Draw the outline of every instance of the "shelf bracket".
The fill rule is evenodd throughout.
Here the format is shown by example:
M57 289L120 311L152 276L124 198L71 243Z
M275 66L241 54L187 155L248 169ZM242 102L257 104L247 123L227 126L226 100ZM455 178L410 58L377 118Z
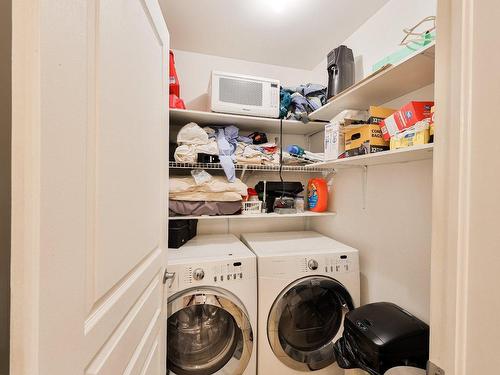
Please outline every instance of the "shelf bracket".
M330 169L321 171L322 176L326 179L327 179L336 175L337 173L337 171L334 168Z
M367 201L367 187L368 171L368 167L369 166L366 165L362 166L362 209L364 210L366 209Z
M242 170L242 172L240 178L241 181L244 182L244 180L247 170L247 166L244 166Z

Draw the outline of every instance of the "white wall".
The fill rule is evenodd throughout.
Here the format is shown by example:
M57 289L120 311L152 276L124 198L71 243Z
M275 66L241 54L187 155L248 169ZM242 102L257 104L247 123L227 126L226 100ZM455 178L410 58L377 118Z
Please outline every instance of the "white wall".
M9 334L10 328L9 324L10 308L10 210L11 189L10 185L11 157L11 147L10 143L11 137L11 18L11 0L0 1L0 125L0 240L0 375L7 375L9 371Z
M363 201L361 169L340 169L334 179L334 188L331 194L332 207L338 214L334 217L313 221L312 228L346 243L359 249L361 258L361 302L390 301L402 306L425 321L429 322L430 294L430 263L432 167L431 160L411 163L369 167L366 191L366 209L362 208ZM354 49L358 66L358 78L370 73L372 64L395 50L402 36L401 28L411 26L426 16L435 14L436 0L417 1L407 0L392 0L363 25L359 30L346 40L345 44ZM385 104L396 108L411 100L434 99L434 89L432 85ZM313 141L316 148L322 148L322 136L318 134Z
M376 166L368 167L366 191L366 206L363 210L362 168L341 170L334 179L334 188L331 196L333 203L331 208L338 213L335 217L313 220L312 228L360 250L361 284L361 303L384 301L390 301L402 306L425 321L429 322L430 290L431 201L432 181L432 160L411 163L388 166Z
M427 16L435 16L436 12L437 0L391 0L376 13L343 43L353 50L356 66L356 82L372 73L372 66L383 58L400 49L399 44L404 36L403 29L412 27ZM326 56L325 59L316 66L314 70L316 72L324 71L326 66Z
M326 84L326 68L322 71L315 71L298 69L287 67L257 63L234 59L190 52L178 50L174 50L176 67L181 89L181 96L184 100L188 109L208 110L207 92L211 71L216 70L277 79L285 86L293 86L309 82Z

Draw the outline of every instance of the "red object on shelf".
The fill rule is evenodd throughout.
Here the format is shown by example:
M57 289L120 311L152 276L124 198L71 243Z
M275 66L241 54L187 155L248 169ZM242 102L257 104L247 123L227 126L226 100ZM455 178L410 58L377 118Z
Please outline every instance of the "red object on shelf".
M309 210L315 212L323 212L327 210L328 206L328 186L326 180L321 178L314 178L309 180L308 185L308 198Z
M379 125L382 131L383 139L387 141L396 134L412 126L418 122L431 116L431 109L434 104L432 101L413 101L408 103L396 112L382 121Z
M253 188L247 188L248 197L249 196L258 196L258 195L257 191Z
M179 109L186 109L184 101L175 95L174 94L170 94L169 97L169 106L170 108Z
M175 63L173 51L171 49L170 51L170 74L169 79L170 87L169 92L174 95L178 98L180 98L180 86L178 78L175 67Z

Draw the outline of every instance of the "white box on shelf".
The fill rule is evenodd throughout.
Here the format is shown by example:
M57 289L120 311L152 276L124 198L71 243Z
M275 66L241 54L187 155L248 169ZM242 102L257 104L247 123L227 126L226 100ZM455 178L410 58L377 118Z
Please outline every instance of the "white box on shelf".
M340 122L336 121L329 123L325 125L324 152L324 157L325 161L329 161L337 159L339 155L343 153L345 149L345 143L344 134L342 130Z

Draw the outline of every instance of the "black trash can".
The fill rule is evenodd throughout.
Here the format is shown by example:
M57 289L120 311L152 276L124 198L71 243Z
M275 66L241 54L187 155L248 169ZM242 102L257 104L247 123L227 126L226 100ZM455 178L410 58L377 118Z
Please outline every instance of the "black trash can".
M366 305L350 311L346 316L344 322L344 331L342 336L336 343L334 347L337 362L340 367L345 369L360 368L372 375L382 375L388 370L397 366L411 366L424 369L429 358L429 326L400 307L392 303L381 302Z

